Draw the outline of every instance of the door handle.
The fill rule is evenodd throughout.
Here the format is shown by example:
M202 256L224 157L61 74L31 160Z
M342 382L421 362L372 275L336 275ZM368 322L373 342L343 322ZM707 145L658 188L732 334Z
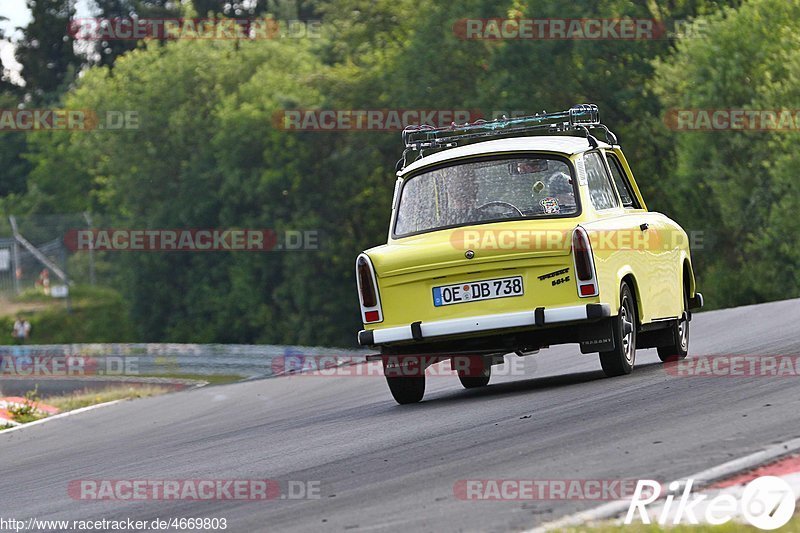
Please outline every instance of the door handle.
M640 226L639 226L641 231L647 231L649 228L649 224L645 222L645 223L640 224Z

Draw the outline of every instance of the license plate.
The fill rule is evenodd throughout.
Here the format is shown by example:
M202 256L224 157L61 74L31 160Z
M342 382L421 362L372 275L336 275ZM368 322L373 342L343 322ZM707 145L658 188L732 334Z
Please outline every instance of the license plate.
M440 286L433 288L433 300L436 307L469 302L517 296L524 295L522 276L510 277Z

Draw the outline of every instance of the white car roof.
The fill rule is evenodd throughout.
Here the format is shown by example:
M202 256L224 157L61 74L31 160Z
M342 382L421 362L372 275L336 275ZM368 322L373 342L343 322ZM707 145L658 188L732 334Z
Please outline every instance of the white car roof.
M534 136L499 139L470 144L440 151L415 161L397 173L398 176L403 176L422 167L462 158L507 152L533 151L553 152L569 156L586 151L591 148L586 138L562 135L563 136ZM600 148L611 148L608 144L597 140Z

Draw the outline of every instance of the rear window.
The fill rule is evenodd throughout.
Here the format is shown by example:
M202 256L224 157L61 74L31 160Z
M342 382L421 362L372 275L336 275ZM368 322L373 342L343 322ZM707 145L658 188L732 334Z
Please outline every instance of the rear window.
M407 179L402 188L395 223L394 235L401 236L455 226L523 218L543 218L576 215L578 211L574 180L570 167L564 160L545 157L525 157L464 163L441 168L422 173Z

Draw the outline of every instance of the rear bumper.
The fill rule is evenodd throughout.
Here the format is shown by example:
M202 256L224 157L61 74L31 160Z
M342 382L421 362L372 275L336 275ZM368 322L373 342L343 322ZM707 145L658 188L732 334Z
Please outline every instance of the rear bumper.
M404 326L363 330L358 333L358 343L363 346L374 346L402 342L431 340L456 335L487 331L495 331L523 327L543 327L556 324L600 319L611 316L611 306L605 303L593 303L582 305L547 309L542 307L533 310L427 322L417 322Z

